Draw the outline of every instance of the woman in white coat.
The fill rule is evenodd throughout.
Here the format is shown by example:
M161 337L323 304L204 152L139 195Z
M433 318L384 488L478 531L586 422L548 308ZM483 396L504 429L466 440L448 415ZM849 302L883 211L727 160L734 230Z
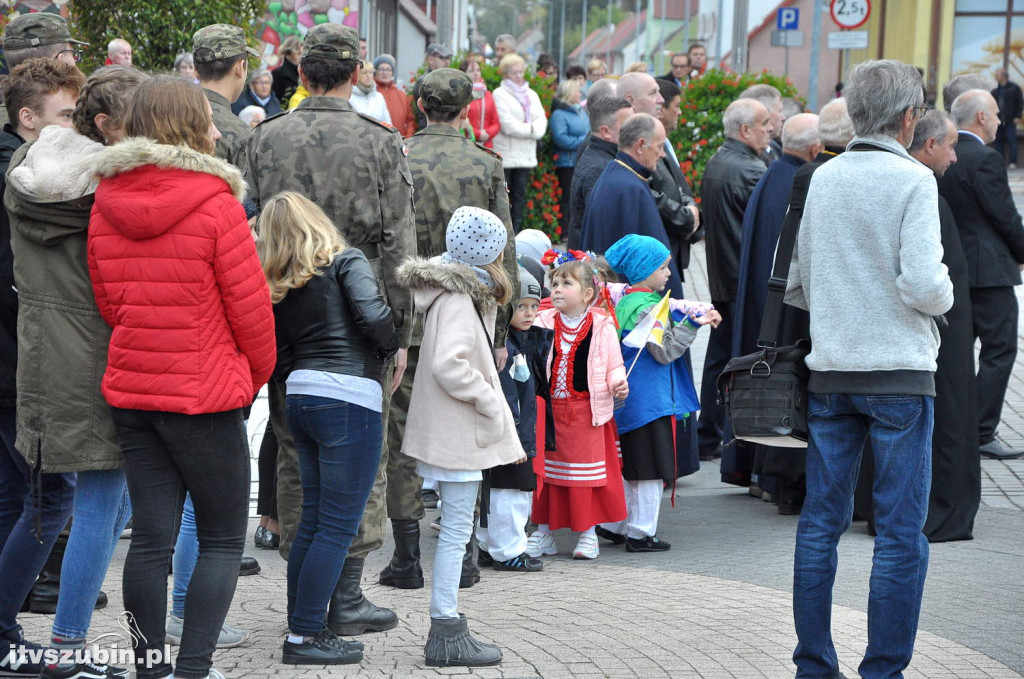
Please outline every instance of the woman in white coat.
M392 125L392 121L385 98L377 89L374 78L375 70L371 61L363 60L361 64L357 85L353 90L349 101L353 109L360 113L371 116L377 120Z
M493 150L502 156L506 182L510 190L511 216L515 233L520 232L526 200L527 185L532 169L537 166L537 141L543 137L547 128L547 118L539 97L529 86L525 79L525 61L518 54L508 54L500 61L499 68L503 77L501 84L492 94L499 115L500 131L494 139Z

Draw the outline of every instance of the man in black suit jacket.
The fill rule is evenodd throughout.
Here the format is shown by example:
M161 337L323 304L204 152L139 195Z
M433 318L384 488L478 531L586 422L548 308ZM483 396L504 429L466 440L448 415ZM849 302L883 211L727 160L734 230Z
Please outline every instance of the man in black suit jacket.
M688 80L688 74L690 70L688 54L684 52L679 52L672 55L670 62L671 64L671 69L669 73L659 77L659 79L668 81L673 83L680 87Z
M1018 305L1014 287L1021 284L1021 270L1024 266L1024 225L1014 203L1008 181L1005 162L998 152L985 145L994 141L999 123L997 102L988 91L970 90L957 97L951 108L951 116L959 131L956 153L958 161L939 180L940 193L948 201L956 220L968 265L975 337L981 340L977 385L979 422L979 442L983 456L1002 459L1023 456L1024 451L1006 450L995 437L1008 383L1017 354Z

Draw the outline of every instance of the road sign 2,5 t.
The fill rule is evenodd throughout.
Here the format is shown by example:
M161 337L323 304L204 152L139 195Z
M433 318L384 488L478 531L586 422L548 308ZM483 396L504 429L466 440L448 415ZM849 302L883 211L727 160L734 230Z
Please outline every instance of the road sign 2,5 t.
M831 16L833 20L840 28L847 29L853 29L861 26L867 21L871 10L871 5L870 0L831 0L830 7Z

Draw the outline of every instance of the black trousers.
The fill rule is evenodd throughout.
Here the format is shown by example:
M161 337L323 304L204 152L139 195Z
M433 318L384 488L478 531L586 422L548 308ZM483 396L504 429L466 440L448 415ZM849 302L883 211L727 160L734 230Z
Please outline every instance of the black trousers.
M993 440L1000 421L1003 404L1008 384L1015 362L1017 351L1019 307L1013 287L970 288L973 317L974 337L981 341L977 379L979 426L979 443L983 445Z
M996 149L1009 164L1017 164L1018 160L1017 141L1017 129L1012 123L1008 125L1000 125L997 129L997 135L994 143Z
M513 168L504 170L505 177L510 193L510 211L514 231L517 235L521 229L527 198L527 186L529 178L532 172L532 168Z
M277 458L279 443L269 417L259 452L258 463L259 480L258 485L257 513L261 516L267 516L274 521L278 520L277 511Z
M248 449L240 410L194 415L111 408L123 455L134 520L132 539L123 570L123 599L144 638L135 643L136 668L139 679L169 675L171 659L162 657L166 629L168 568L179 528L186 492L192 494L200 552L185 600L185 625L174 671L176 678L201 679L209 674L214 650L235 590L247 527L250 473Z
M698 439L699 451L703 454L709 454L722 444L725 421L725 410L717 404L717 379L732 355L733 337L733 320L734 302L713 301L716 310L720 313L722 320L718 327L711 329L704 364L700 397L701 409L698 425Z

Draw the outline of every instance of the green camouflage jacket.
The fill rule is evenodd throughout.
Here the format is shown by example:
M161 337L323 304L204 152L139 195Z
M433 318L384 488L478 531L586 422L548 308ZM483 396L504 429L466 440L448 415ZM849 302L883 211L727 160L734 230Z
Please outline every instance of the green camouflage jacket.
M323 209L351 245L363 250L381 281L398 330L401 346L408 347L412 330L412 294L397 284L394 272L405 259L416 255L415 226L412 195L412 180L401 135L393 128L354 111L347 100L335 97L311 96L302 101L296 109L268 119L255 128L248 142L246 175L251 197L259 208L271 197L282 191L294 191L307 197Z
M246 143L251 133L250 126L240 120L231 110L230 103L223 95L204 88L203 91L210 103L212 111L214 124L221 133L221 137L216 143L215 156L231 163L244 171L246 164L245 156L246 150Z
M500 155L470 140L449 125L435 124L428 126L407 140L409 166L413 180L417 245L419 256L428 258L440 255L446 251L445 235L448 222L457 207L471 206L487 209L499 217L506 225L509 240L504 253L504 267L513 281L513 289L518 296L519 284L514 237L510 215L509 199ZM495 333L495 348L504 348L508 322L511 318L511 306L499 310ZM416 318L412 344L419 345L422 334L422 319Z

